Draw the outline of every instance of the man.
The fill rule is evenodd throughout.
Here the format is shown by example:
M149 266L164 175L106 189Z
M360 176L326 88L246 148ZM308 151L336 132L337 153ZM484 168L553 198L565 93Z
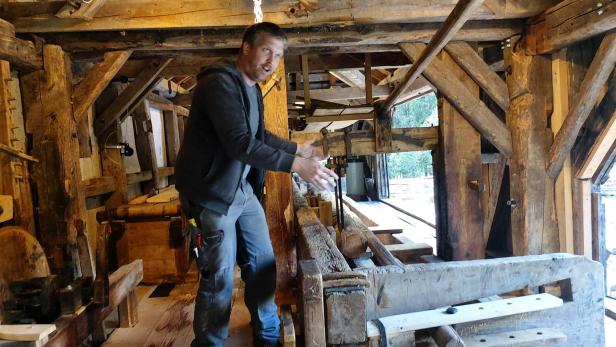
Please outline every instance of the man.
M310 144L300 145L279 138L264 130L262 95L257 83L263 81L273 73L283 55L287 40L283 31L276 24L263 22L246 29L238 57L235 62L228 62L201 72L198 76L199 81L194 93L190 114L176 165L176 187L180 193L183 211L196 220L203 238L199 261L202 274L196 300L194 323L195 339L191 346L222 346L227 337L233 285L233 270L236 260L242 271L242 278L246 285L245 302L250 312L255 346L275 346L279 338L279 322L274 297L276 282L275 261L261 200L265 170L295 172L321 189L334 184L335 174L318 163L323 157L323 152Z

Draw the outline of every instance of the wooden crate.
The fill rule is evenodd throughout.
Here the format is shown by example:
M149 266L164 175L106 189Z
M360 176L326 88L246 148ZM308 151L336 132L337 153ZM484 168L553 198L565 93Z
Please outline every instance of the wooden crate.
M123 232L116 245L118 265L128 264L137 259L142 259L144 270L143 283L181 283L186 281L189 267L189 254L190 236L183 231L181 218L175 217L170 219L150 221L131 221L123 222Z

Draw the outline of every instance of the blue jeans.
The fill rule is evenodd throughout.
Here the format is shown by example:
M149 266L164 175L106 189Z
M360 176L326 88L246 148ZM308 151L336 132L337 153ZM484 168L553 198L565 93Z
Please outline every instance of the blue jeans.
M228 335L228 326L231 310L234 265L236 260L241 269L242 278L245 283L245 303L251 315L253 337L266 341L274 342L278 341L280 323L274 298L276 286L276 271L274 255L264 212L250 185L244 180L238 189L228 213L224 215L205 209L201 212L200 219L203 237L204 263L196 299L193 328L196 336L190 347L216 346L222 347Z

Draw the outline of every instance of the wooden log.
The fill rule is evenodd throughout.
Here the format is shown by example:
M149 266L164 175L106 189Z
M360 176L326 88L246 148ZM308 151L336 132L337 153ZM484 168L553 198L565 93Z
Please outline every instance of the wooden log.
M451 71L451 65L436 59L426 69L424 73L425 77L435 86L460 113L471 124L506 157L511 156L511 135L504 123L479 100L478 96L468 91L460 78L460 74ZM425 45L408 43L399 45L403 52L412 60L418 59Z
M299 260L299 266L301 277L303 323L304 331L304 345L307 347L321 347L326 345L324 308L323 287L321 275L318 264L313 260Z
M551 147L549 157L546 161L547 174L552 178L556 177L560 171L565 160L572 148L579 132L595 104L600 91L608 79L611 74L616 62L616 31L606 35L602 41L588 70L580 87L579 92L561 128L557 134Z
M312 211L303 208L296 211L300 225L300 242L303 246L309 258L313 259L317 262L322 273L337 272L345 272L351 270L343 256L329 236L326 229L318 220ZM307 214L312 216L309 218L302 217Z
M43 60L40 52L32 42L24 40L11 36L0 34L0 60L5 60L18 69L26 73L42 69L43 67Z
M479 86L501 108L506 111L509 106L509 95L506 83L497 75L468 43L462 42L451 42L445 46L445 49L455 61Z
M449 98L439 97L439 120L440 128L437 166L439 222L437 237L437 254L447 260L457 260L480 259L485 257L485 243L483 239L483 213L479 193L471 187L470 182L481 182L481 131L476 130L469 118L464 116ZM453 60L447 53L443 52L430 68L438 66L448 71L448 78L457 80L464 91L469 97L475 99L483 105L479 100L479 88Z
M403 80L392 92L383 105L383 109L389 111L395 104L400 95L405 90L421 75L431 62L441 50L454 36L462 27L467 20L470 19L474 11L481 6L484 0L464 0L458 2L445 21L440 29L434 34L429 43L421 53L416 58L411 68L406 74Z
M367 244L367 240L362 231L352 228L347 227L342 230L340 234L340 249L342 253L346 258L351 259L358 257L366 251Z
M462 339L457 333L449 324L445 326L441 326L435 329L432 333L432 335L438 347L465 347L466 345Z
M181 212L178 200L166 203L133 205L123 205L103 211L97 213L97 221L102 222L111 219L135 219L152 217L179 216Z

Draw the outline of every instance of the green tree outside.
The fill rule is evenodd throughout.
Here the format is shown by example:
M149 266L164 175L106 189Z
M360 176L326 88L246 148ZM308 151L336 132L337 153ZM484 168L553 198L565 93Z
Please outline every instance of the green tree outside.
M422 127L437 126L438 122L437 99L435 93L431 93L397 106L394 111L392 123L392 128ZM387 155L388 169L390 179L432 176L432 159L430 151L422 151L420 152L410 152L392 153Z

